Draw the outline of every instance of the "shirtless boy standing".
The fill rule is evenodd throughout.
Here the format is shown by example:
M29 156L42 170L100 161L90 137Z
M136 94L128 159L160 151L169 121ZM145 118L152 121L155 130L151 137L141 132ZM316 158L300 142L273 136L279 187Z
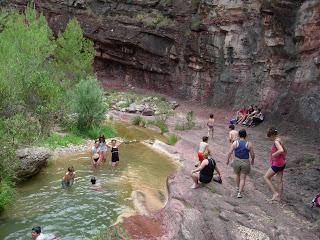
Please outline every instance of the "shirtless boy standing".
M229 141L231 144L238 139L238 132L239 131L235 130L235 126L232 124L230 125L229 126L229 130L230 128L229 135Z

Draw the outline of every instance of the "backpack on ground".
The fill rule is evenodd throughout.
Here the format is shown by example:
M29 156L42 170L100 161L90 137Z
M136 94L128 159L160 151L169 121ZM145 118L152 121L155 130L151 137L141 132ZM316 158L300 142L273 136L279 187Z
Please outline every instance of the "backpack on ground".
M317 206L315 207L320 207L320 192L319 195L318 193L312 201L312 207Z

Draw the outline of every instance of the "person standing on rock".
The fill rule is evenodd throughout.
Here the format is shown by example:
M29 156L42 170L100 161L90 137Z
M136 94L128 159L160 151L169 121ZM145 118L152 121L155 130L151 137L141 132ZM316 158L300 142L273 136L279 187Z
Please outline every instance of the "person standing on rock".
M229 163L230 159L233 152L235 153L235 159L233 162L232 166L236 175L237 195L238 198L242 198L242 194L245 184L247 175L250 173L251 167L254 163L255 156L252 143L246 141L247 134L245 129L241 129L239 132L239 140L237 140L233 142L229 151L227 155L227 166ZM250 164L249 155L251 158L251 162Z
M235 126L232 124L230 125L229 126L229 130L230 128L229 135L229 141L231 144L238 139L238 134L239 134L237 130L235 130Z
M207 124L208 130L208 136L209 138L211 133L211 137L213 140L214 126L214 116L212 113L209 117Z
M203 142L200 142L199 146L198 155L198 159L200 162L200 163L205 159L204 155L209 152L208 145L208 138L207 136L203 136L202 141Z
M273 194L271 200L280 200L282 196L283 188L283 175L286 164L286 160L285 160L287 152L279 136L278 137L278 132L276 128L273 127L268 130L267 136L272 139L273 143L273 144L271 148L271 155L269 163L270 163L270 167L264 176L265 181L269 187ZM276 175L278 184L278 189L275 188L271 180L274 175L275 177Z

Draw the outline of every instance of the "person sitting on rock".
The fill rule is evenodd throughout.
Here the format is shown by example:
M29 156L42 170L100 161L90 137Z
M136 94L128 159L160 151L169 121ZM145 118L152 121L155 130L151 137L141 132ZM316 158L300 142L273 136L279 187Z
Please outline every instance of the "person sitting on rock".
M219 170L214 159L206 154L205 159L201 162L200 166L193 170L192 170L191 174L192 180L193 178L194 184L190 187L194 189L199 187L201 182L202 183L207 184L211 182L213 178L214 173L215 169L219 177L218 178L214 180L222 184L221 177L221 175Z
M252 127L254 127L258 125L263 122L264 118L263 113L262 113L260 108L258 108L258 112L252 117L252 123L249 125Z
M75 176L75 172L73 166L69 167L68 166L68 170L67 172L64 176L62 180L62 188L67 188L72 186L74 182Z
M256 108L258 109L253 112L253 113L248 115L247 119L242 124L244 125L253 127L261 123L264 119L263 115L260 108Z
M255 116L258 112L258 107L256 106L251 110L249 110L249 112L246 118L242 123L244 125L248 125L249 122L251 125L252 121L253 116Z
M240 109L239 110L237 113L237 124L242 124L243 120L244 122L245 120L246 119L249 112L247 108L246 110L246 107L244 107Z

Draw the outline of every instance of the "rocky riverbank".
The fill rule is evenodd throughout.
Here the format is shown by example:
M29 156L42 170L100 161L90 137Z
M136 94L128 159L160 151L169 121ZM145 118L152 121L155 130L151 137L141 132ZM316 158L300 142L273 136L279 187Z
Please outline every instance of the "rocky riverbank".
M154 213L150 216L132 216L123 220L123 224L130 236L134 239L233 239L241 240L248 239L318 239L320 227L317 221L319 210L310 208L310 202L312 198L320 189L316 184L320 181L319 177L320 165L317 144L310 145L307 137L297 138L293 132L284 130L282 134L289 152L288 159L288 165L285 175L285 192L283 201L279 203L271 203L267 201L271 194L263 181L262 177L268 166L268 160L271 143L264 135L268 124L252 129L248 129L249 137L256 149L256 163L248 180L244 198L239 200L236 196L232 169L225 165L225 155L229 146L227 139L228 128L223 117L216 123L214 139L209 142L222 173L223 185L213 183L196 190L190 189L191 184L190 173L194 166L198 144L202 136L206 134L206 128L175 133L180 137L180 141L173 147L173 151L181 156L182 166L178 172L168 178L169 199L166 205L161 211ZM204 127L207 113L215 109L194 108L198 123ZM170 119L172 132L175 123L180 118ZM131 119L127 114L122 114L121 119ZM296 147L297 141L304 152L299 151ZM190 110L190 107L183 106L179 111L186 109Z

